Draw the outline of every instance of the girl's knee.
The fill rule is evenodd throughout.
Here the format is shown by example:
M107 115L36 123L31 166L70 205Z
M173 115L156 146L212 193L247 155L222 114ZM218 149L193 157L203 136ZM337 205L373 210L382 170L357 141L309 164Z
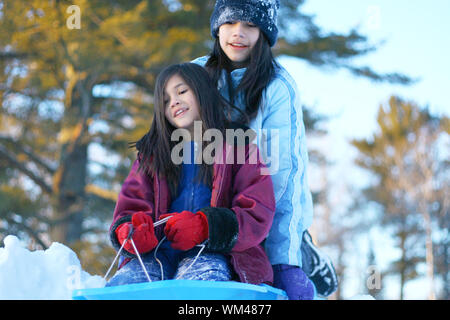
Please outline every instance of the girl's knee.
M187 257L181 260L175 275L174 279L194 280L215 281L228 281L232 278L230 266L226 259L223 255L213 254L200 255L195 261L195 257Z
M137 259L133 259L120 269L116 273L106 284L107 287L112 286L131 284L137 283L148 282L148 279L141 265ZM151 281L157 281L161 280L161 270L160 266L154 258L150 257L145 257L143 261L145 267L148 275Z

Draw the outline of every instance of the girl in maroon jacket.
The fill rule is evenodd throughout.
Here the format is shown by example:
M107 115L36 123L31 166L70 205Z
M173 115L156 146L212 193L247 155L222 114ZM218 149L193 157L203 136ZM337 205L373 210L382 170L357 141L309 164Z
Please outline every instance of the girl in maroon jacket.
M270 230L275 209L275 202L271 178L260 158L257 147L246 134L241 138L246 128L228 122L225 116L230 109L203 68L191 62L167 67L157 78L154 99L154 118L149 132L135 144L138 154L130 172L123 185L118 198L109 235L116 250L123 246L123 254L126 258L118 271L106 285L111 286L154 280L169 279L234 280L255 284L273 282L273 274L269 260L261 245ZM155 221L171 216L165 225L154 227ZM136 256L135 247L139 253L146 269L146 275ZM135 246L126 238L133 229L132 238ZM177 137L183 137L183 143L179 143ZM204 250L198 255L201 244Z

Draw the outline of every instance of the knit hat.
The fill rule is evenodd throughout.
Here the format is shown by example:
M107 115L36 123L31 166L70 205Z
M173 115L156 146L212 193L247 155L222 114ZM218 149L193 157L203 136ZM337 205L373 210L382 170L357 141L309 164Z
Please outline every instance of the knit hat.
M229 21L247 21L257 25L260 29L267 37L271 47L276 43L278 34L277 21L277 11L279 7L279 0L217 0L210 21L211 31L212 37L217 37L219 27L223 24Z

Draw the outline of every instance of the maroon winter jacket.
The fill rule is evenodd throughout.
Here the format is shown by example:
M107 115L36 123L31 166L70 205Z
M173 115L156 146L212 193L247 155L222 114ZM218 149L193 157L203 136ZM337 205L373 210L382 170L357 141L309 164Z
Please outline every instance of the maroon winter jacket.
M222 253L229 257L232 265L241 282L256 284L264 283L271 284L273 280L273 271L268 258L261 244L268 234L272 223L275 210L275 202L272 181L270 175L262 175L260 170L266 167L260 160L257 147L253 144L238 146L224 143L223 154L217 157L213 169L213 182L210 206L200 210L208 217L209 236L206 247L207 250ZM143 211L149 214L155 222L161 215L168 213L171 203L169 187L165 179L150 176L142 172L138 172L139 160L135 160L131 170L125 181L119 194L110 231L110 237L114 247L119 250L120 245L115 234L116 228L121 224L131 220L131 215L136 212ZM157 226L155 232L157 237L160 241L163 236L163 226ZM237 155L240 151L245 153L245 163L239 165Z

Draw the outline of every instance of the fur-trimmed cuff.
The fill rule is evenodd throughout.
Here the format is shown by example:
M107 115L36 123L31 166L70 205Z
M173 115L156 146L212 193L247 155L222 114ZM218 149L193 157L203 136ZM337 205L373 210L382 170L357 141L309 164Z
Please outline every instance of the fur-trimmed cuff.
M131 223L132 217L132 215L128 215L120 218L113 224L110 230L109 237L110 235L110 240L115 250L117 251L121 248L121 244L117 238L116 231L118 227L122 224L127 222ZM125 257L130 258L135 258L136 256L137 255L131 253L124 249L123 249L121 254Z
M216 252L225 253L229 253L234 246L238 238L239 226L235 213L231 210L227 208L206 207L198 211L203 212L207 218L208 222L209 236L206 246L206 249Z

